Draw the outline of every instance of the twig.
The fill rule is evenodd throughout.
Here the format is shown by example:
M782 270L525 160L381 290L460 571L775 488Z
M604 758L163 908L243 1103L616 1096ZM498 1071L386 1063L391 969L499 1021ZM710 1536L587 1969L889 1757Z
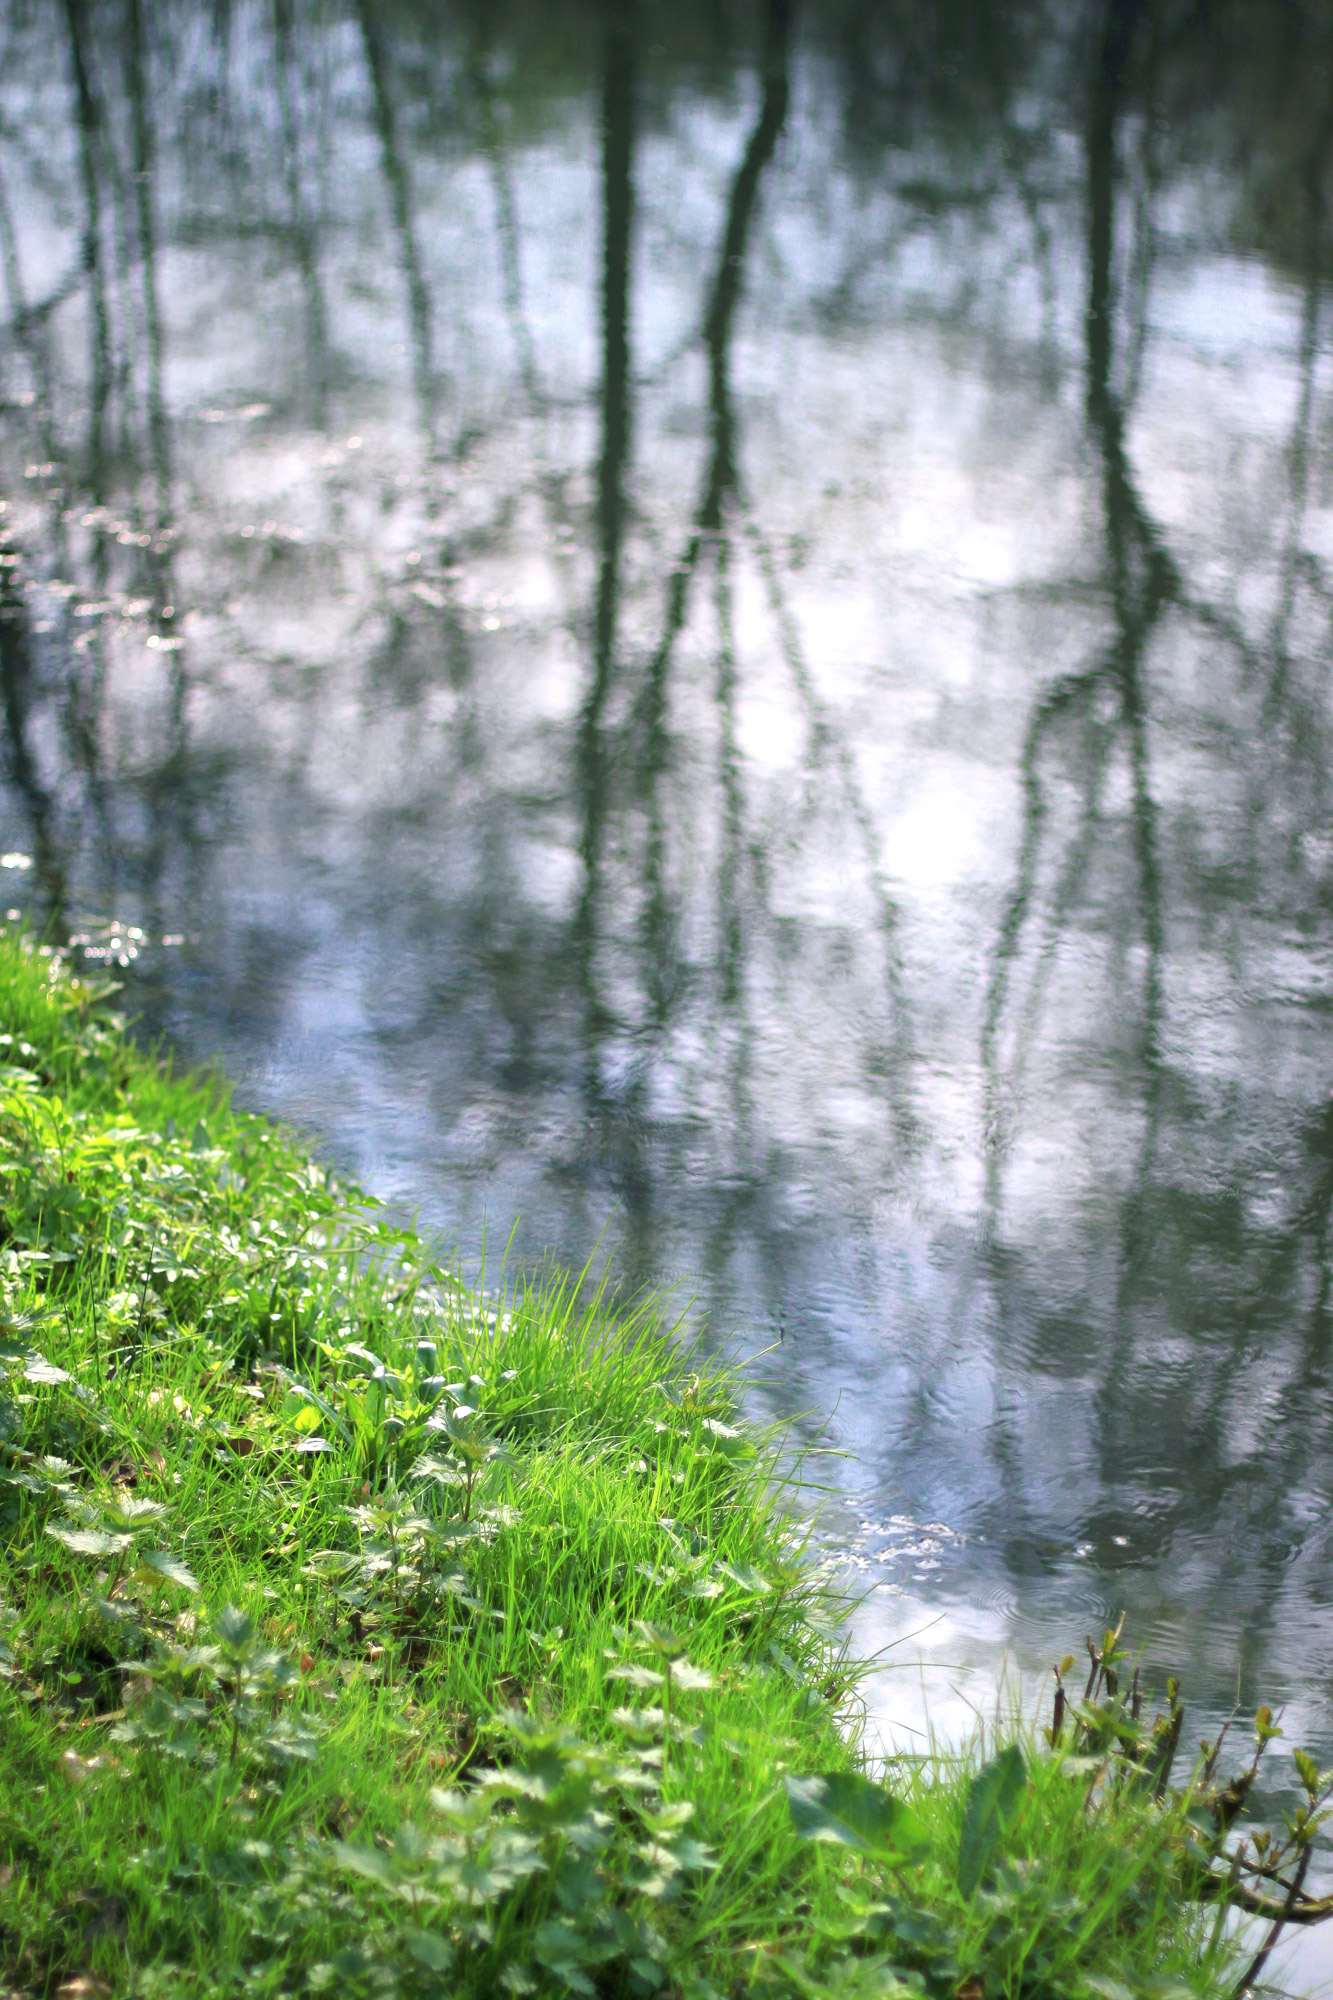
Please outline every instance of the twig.
M1251 1988L1261 1972L1288 1921L1292 1920L1311 1858L1313 1843L1308 1840L1303 1850L1285 1902L1274 1921L1266 1939L1237 1988L1238 1995Z

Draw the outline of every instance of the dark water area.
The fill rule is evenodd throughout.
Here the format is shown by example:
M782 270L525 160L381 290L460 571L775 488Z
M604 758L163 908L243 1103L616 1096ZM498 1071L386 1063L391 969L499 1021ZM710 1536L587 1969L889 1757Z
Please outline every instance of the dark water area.
M868 1592L857 1629L915 1662L945 1724L990 1690L1001 1651L1037 1670L1112 1612L1195 1692L1199 1729L1234 1697L1288 1703L1288 1728L1333 1762L1333 312L1333 15L1313 0L1071 4L385 4L336 0L6 0L0 11L0 832L9 902L67 923L94 965L121 959L133 1008L191 1058L220 1057L247 1103L299 1121L329 1155L476 1260L484 1237L523 1263L607 1256L626 1287L677 1285L717 1342L755 1352L755 1402L846 1452L826 1463ZM886 1725L919 1719L921 1685L886 1673L874 1699Z

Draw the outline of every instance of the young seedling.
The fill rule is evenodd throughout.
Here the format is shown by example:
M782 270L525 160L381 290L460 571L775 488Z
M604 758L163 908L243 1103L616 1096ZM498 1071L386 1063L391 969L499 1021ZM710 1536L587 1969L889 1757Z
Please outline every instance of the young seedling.
M687 1640L663 1626L644 1619L635 1619L634 1631L641 1646L660 1662L660 1670L633 1663L616 1665L609 1669L607 1677L627 1680L638 1688L662 1687L664 1710L663 1778L665 1783L669 1770L670 1745L673 1731L673 1693L675 1688L702 1690L712 1687L712 1677L708 1670L693 1666L687 1659Z
M239 1608L230 1605L222 1608L212 1619L212 1630L221 1664L217 1683L227 1702L231 1724L230 1759L236 1761L242 1723L252 1720L254 1699L259 1693L277 1693L299 1680L299 1669L281 1650L261 1648L255 1622Z
M439 1432L447 1439L450 1452L459 1462L463 1474L464 1496L462 1515L464 1522L470 1521L476 1483L485 1466L509 1461L508 1450L484 1433L478 1421L478 1410L465 1403L457 1403L448 1413L439 1413L431 1419L429 1428Z
M97 1503L78 1505L78 1518L68 1518L47 1524L46 1532L73 1554L115 1561L106 1584L107 1599L114 1599L127 1573L146 1580L164 1579L194 1593L199 1588L197 1580L182 1559L156 1546L144 1547L140 1538L167 1516L169 1509L161 1503L118 1493Z

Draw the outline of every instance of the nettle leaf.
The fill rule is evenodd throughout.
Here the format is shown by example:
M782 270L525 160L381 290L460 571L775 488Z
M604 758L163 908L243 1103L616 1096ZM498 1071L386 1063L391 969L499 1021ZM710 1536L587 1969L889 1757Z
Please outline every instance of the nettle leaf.
M633 1630L640 1641L664 1660L673 1661L683 1658L688 1645L685 1639L664 1626L642 1618L635 1618Z
M108 1519L117 1523L120 1528L130 1530L133 1524L144 1527L151 1521L163 1518L168 1511L167 1507L160 1503L131 1496L117 1496L114 1500L105 1504L103 1511Z
M169 1552L155 1549L139 1551L138 1562L143 1566L191 1592L198 1592L199 1582L184 1561Z
M229 1605L222 1608L213 1618L213 1631L222 1644L232 1650L241 1650L251 1644L255 1636L255 1628L252 1620L238 1607Z
M768 1594L772 1587L770 1580L748 1563L720 1561L716 1566L717 1574L728 1579L744 1591L759 1595Z
M888 1791L857 1773L828 1773L801 1778L788 1774L786 1784L791 1820L799 1838L848 1846L884 1858L908 1859L929 1847L929 1837L918 1815Z
M714 1684L712 1673L708 1669L692 1665L688 1660L680 1660L673 1669L673 1677L675 1685L682 1690L699 1691L712 1688Z
M1019 1746L1011 1745L988 1763L971 1779L964 1810L958 1857L958 1883L964 1895L970 1896L978 1887L1020 1809L1026 1793L1028 1772Z
M606 1677L625 1680L634 1686L643 1689L663 1686L665 1676L655 1670L636 1663L616 1665L608 1669Z
M46 1531L74 1553L92 1556L110 1556L120 1554L131 1545L133 1537L128 1534L121 1534L63 1524L49 1524Z
M337 1859L345 1868L370 1879L389 1889L396 1889L402 1880L401 1865L395 1856L382 1850L361 1848L340 1842L333 1842L332 1850Z
M447 1938L436 1932L423 1930L408 1930L403 1934L407 1949L411 1957L431 1970L440 1973L448 1972L454 1961L455 1954L453 1945Z
M69 1373L48 1361L38 1353L32 1352L25 1356L24 1365L24 1377L29 1382L46 1385L56 1385L71 1380Z
M665 1726L665 1713L661 1707L640 1708L621 1706L613 1709L610 1714L611 1723L632 1735L646 1741L661 1733Z
M717 1864L713 1848L691 1836L670 1843L678 1868L687 1871L700 1871L712 1868Z

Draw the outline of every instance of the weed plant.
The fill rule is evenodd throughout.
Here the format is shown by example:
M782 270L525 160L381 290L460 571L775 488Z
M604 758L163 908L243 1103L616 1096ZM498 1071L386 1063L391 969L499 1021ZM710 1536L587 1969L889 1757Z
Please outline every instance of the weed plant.
M16 1995L667 1995L1102 1996L1215 1992L1228 1976L1218 1838L1198 1828L1198 1795L1156 1782L1161 1741L1103 1680L1050 1731L870 1773L858 1745L855 1671L775 1475L773 1442L740 1422L731 1379L697 1363L650 1307L615 1313L598 1290L552 1276L488 1301L267 1121L235 1112L221 1084L148 1057L56 954L0 932L0 1981Z

